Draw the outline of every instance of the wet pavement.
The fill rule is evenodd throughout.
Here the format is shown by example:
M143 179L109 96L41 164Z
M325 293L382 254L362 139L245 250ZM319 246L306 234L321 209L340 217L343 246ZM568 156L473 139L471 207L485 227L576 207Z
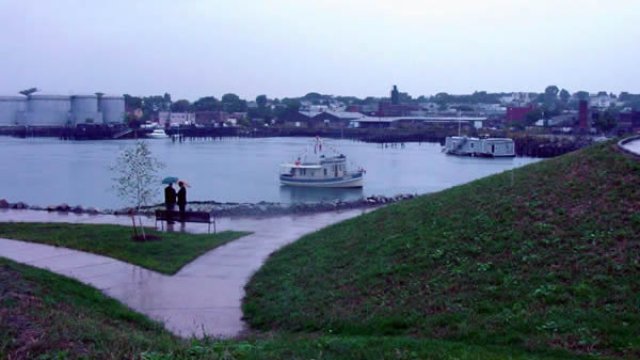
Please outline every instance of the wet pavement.
M622 145L624 148L633 153L640 156L640 139L636 139L628 142Z
M272 252L298 239L303 235L366 212L365 210L350 210L346 211L262 218L216 218L217 230L249 231L254 233L238 239L206 253L184 267L173 276L168 276L111 258L63 248L0 238L0 256L68 276L95 287L139 312L164 323L167 329L182 337L196 336L235 337L247 328L242 320L241 301L244 296L244 287L252 275L264 262ZM0 210L0 222L58 222L131 225L131 220L128 216L72 214L26 210ZM198 233L207 233L207 224L188 223L183 226L174 225L173 231L184 231ZM153 218L143 218L143 225L153 227L155 222Z

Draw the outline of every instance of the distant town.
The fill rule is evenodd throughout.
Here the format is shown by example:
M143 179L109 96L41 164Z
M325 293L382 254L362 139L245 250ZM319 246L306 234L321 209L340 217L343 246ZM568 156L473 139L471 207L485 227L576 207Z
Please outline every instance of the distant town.
M170 94L148 96L89 94L70 96L42 94L35 88L21 91L19 96L0 96L0 133L21 136L55 136L79 138L110 138L142 136L153 128L165 128L168 134L177 133L189 136L224 136L228 135L279 136L314 135L353 137L374 141L396 140L401 141L441 139L445 136L459 134L478 135L489 134L613 136L640 131L640 94L577 91L573 93L552 84L540 92L491 93L480 91L465 95L440 94L414 97L393 85L388 96L359 98L351 96L335 96L312 92L300 97L279 99L261 95L249 101L229 92L220 98L206 96L192 102L184 99L173 100Z

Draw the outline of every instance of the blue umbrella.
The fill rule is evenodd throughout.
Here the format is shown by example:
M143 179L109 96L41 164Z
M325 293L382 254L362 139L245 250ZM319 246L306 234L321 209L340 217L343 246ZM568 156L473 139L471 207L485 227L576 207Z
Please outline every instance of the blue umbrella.
M165 177L162 181L162 184L171 184L176 183L179 179L177 177L173 176L167 176L169 177Z

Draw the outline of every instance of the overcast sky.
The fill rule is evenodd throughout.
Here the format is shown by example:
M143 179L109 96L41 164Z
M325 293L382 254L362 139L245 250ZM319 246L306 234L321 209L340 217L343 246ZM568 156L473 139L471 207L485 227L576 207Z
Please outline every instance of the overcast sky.
M554 84L569 90L640 92L640 0L327 0L244 0L113 0L97 1L75 0L0 0L0 94L13 94L25 88L38 87L44 92L65 94L101 92L119 94L149 95L169 92L174 99L190 99L233 92L249 100L262 93L271 97L301 96L312 91L334 95L387 96L393 84L414 96L435 94L442 91L457 94L478 91L543 91L547 85Z

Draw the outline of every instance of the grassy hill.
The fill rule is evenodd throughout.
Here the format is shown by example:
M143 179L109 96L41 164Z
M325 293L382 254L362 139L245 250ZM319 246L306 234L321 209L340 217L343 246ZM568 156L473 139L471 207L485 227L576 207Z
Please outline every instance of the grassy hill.
M0 359L139 359L154 360L187 359L372 359L380 358L409 359L550 359L544 354L531 354L506 347L482 347L447 341L410 339L405 337L357 337L315 334L268 334L237 340L197 339L180 339L171 335L158 324L110 299L97 290L70 279L42 270L33 268L0 258Z
M394 335L460 341L470 344L507 346L526 350L559 349L575 354L594 354L640 358L640 162L617 152L612 143L605 143L574 153L489 177L405 203L397 204L309 235L274 254L248 285L244 311L251 325L257 329L299 332L323 332L342 335Z

